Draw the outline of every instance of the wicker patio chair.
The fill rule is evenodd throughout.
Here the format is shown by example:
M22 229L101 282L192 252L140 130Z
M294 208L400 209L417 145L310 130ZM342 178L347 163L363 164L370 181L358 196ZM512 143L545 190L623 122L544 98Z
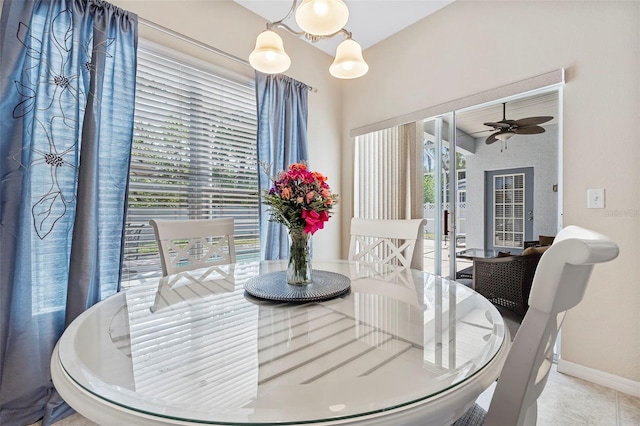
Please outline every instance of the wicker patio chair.
M536 252L531 254L492 258L487 259L475 258L473 262L472 287L495 305L501 306L519 315L523 315L527 312L529 295L534 275L542 253Z

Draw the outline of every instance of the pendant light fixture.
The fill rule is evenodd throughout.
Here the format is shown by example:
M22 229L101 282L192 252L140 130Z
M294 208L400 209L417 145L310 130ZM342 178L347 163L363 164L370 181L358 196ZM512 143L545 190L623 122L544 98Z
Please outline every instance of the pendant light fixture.
M359 77L365 74L368 70L368 65L364 62L360 45L351 39L346 39L337 47L335 59L329 69L330 72L334 77L344 79L350 79Z
M259 34L256 40L256 45L254 50L249 57L249 61L253 68L264 73L273 74L281 73L287 70L291 64L291 60L284 50L283 42L280 36L273 31L268 29Z
M351 79L360 77L368 72L368 66L364 60L360 45L352 39L352 34L344 28L349 16L348 8L343 0L303 0L298 6L299 0L293 0L293 3L287 15L278 21L267 23L267 29L258 35L255 47L249 57L249 61L253 68L259 71L270 74L282 73L290 67L291 60L284 50L282 38L272 30L279 28L283 29L295 35L304 36L312 42L342 34L347 38L338 45L335 58L330 68L330 72L334 77L344 79ZM295 31L283 22L295 12L296 23L303 31Z
M349 16L349 12L345 3L341 0L303 0L296 10L295 17L296 23L304 32L320 36L329 36L338 32L346 25Z

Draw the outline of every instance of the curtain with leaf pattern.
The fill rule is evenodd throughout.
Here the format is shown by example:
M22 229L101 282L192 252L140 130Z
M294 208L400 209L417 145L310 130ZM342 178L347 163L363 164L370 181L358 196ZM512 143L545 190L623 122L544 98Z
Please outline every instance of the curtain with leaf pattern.
M66 326L81 312L119 289L120 271L128 176L133 129L137 33L137 16L101 0L4 0L0 25L0 425L26 425L43 418L43 425L50 424L70 413L51 384L49 365L54 346Z

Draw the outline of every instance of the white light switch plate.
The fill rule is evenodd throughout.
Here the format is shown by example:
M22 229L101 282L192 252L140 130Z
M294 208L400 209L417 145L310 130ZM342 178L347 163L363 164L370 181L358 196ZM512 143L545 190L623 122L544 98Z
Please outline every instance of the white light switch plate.
M605 207L604 189L587 189L587 208L599 208L601 209Z

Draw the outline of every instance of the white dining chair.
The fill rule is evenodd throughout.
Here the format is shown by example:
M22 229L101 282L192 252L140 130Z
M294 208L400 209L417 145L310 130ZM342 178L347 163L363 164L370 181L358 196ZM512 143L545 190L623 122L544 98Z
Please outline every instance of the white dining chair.
M350 232L349 260L371 263L388 264L404 267L410 267L413 260L416 244L425 221L424 219L393 220L380 220L352 218Z
M459 419L453 424L457 426L470 426L535 425L537 418L537 400L546 384L552 362L553 348L566 311L576 306L583 298L594 264L607 262L617 257L619 250L617 244L605 236L589 230L575 226L568 226L558 233L552 245L542 256L535 273L529 299L529 308L516 335L496 385L488 411L475 404Z
M159 250L163 274L165 276L184 271L192 270L204 267L236 263L236 256L234 238L234 218L222 218L220 219L186 220L157 220L153 219L149 222L154 230Z

